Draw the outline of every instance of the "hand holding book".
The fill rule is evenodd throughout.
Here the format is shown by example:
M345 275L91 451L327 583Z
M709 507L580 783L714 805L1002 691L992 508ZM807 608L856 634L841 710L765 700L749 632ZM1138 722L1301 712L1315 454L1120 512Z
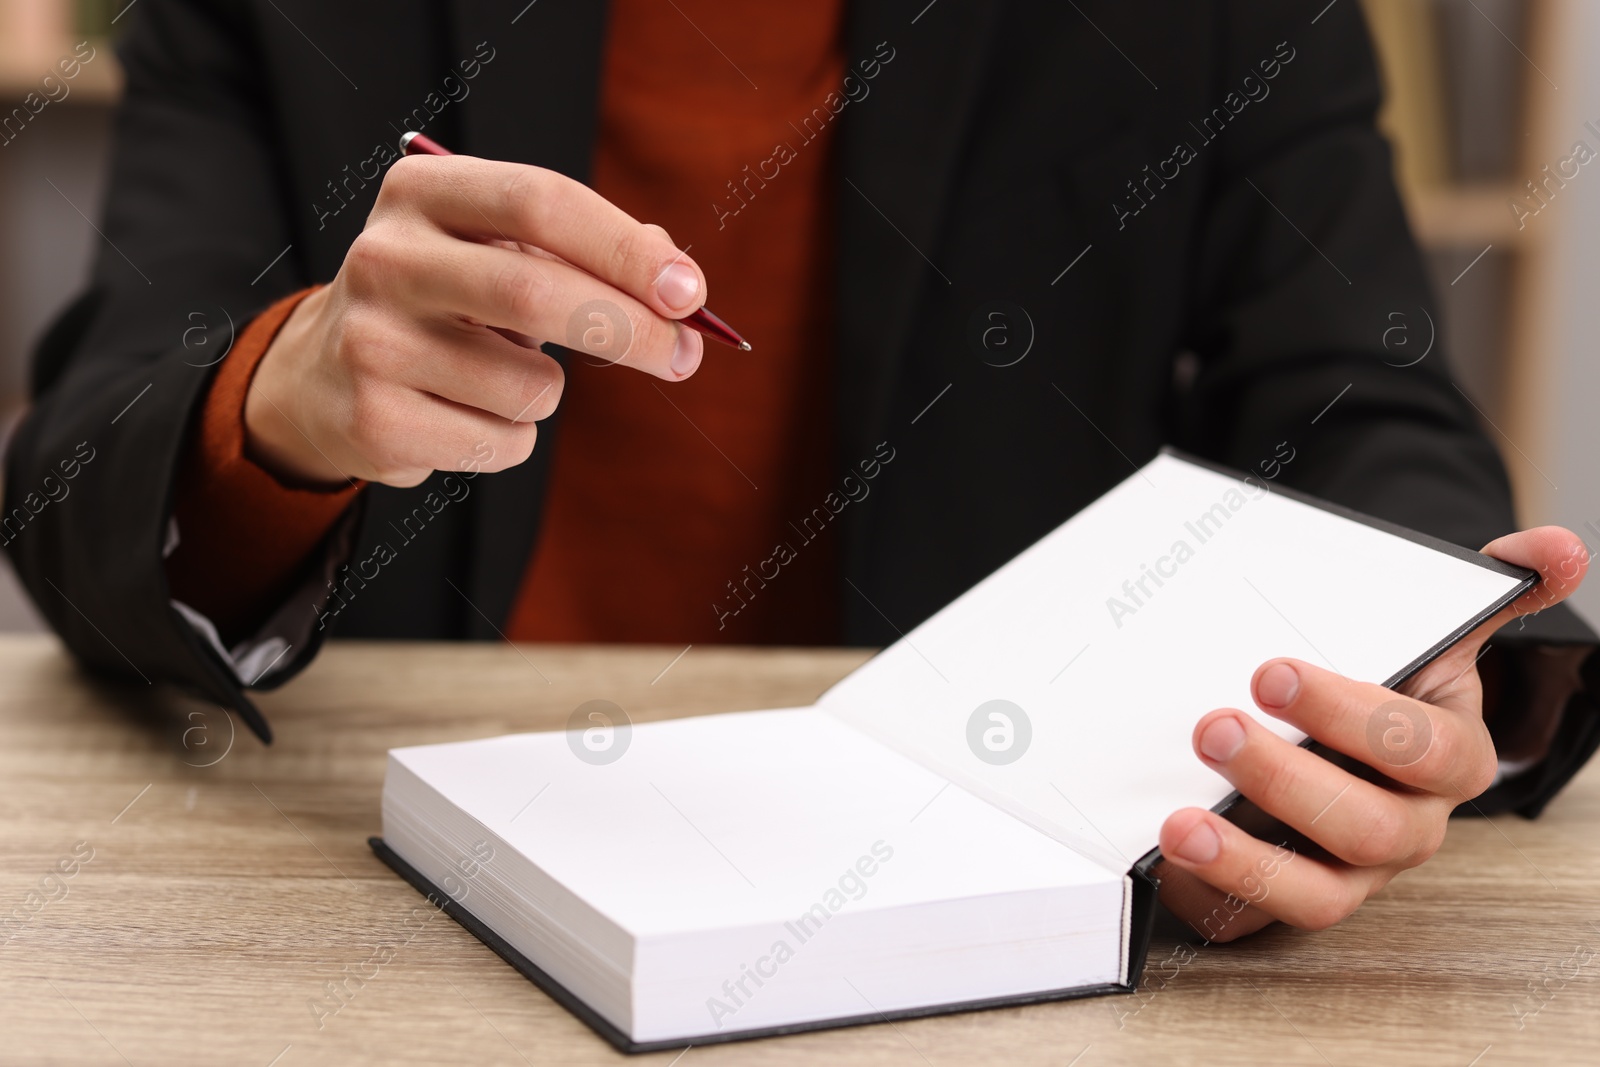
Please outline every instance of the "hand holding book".
M1496 754L1483 718L1483 689L1476 665L1485 643L1502 625L1563 599L1579 586L1589 562L1583 542L1565 528L1543 527L1500 538L1482 550L1489 555L1539 572L1543 581L1396 689L1356 681L1299 659L1275 659L1260 666L1251 681L1251 694L1258 709L1379 773L1362 777L1278 736L1232 708L1211 711L1196 724L1192 740L1196 756L1269 815L1305 835L1328 854L1284 860L1281 846L1257 839L1211 811L1187 807L1168 818L1159 835L1165 862L1156 867L1163 904L1209 940L1230 941L1276 921L1318 930L1343 920L1400 872L1423 863L1440 848L1451 810L1484 792L1495 781Z

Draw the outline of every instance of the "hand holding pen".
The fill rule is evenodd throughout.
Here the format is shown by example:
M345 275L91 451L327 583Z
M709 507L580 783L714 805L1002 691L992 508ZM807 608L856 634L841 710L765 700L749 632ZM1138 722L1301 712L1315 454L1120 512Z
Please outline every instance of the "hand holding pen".
M417 485L435 470L500 470L525 461L534 448L537 422L555 411L565 377L560 364L533 346L548 340L673 382L695 373L705 352L702 333L748 351L750 346L705 308L706 281L698 266L658 227L640 223L579 182L542 168L462 156L436 160L445 151L419 135L406 138L407 157L391 165L363 231L351 246L334 281L301 300L261 359L245 404L246 452L283 481L318 486L363 479L399 486ZM587 328L594 309L600 309L607 329Z
M706 307L702 306L688 316L683 317L680 321L708 337L747 352L752 350L752 346L730 326ZM402 152L407 155L449 156L453 154L437 142L416 130L402 135L399 142Z

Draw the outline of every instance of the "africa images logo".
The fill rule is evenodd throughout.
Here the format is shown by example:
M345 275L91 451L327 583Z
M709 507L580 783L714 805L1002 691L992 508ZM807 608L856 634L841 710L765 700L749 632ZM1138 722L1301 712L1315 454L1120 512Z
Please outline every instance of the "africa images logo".
M631 720L620 706L608 700L594 699L579 705L569 716L567 735L568 747L581 762L596 766L603 766L617 761L624 755L631 741Z
M968 747L978 759L991 765L999 766L1014 763L1025 754L1031 743L1032 733L1031 722L1025 711L1015 703L1001 699L993 699L980 704L967 719L966 732Z

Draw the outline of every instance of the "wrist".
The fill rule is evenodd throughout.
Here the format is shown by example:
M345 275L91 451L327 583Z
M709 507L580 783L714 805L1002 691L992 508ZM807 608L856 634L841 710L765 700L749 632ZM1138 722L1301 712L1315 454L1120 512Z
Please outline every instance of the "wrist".
M247 391L242 414L245 457L286 485L307 488L330 488L345 485L350 480L330 461L313 438L314 421L307 416L304 401L309 395L306 371L314 357L328 303L328 288L319 288L304 297L290 313L258 362Z

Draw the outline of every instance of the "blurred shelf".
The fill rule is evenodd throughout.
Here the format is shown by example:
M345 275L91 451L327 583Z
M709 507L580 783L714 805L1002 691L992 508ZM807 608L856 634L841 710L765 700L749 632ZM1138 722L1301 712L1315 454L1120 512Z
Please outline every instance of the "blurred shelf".
M1406 191L1406 201L1411 223L1420 243L1432 249L1476 248L1489 244L1505 247L1524 247L1532 230L1520 229L1509 205L1521 190L1511 181L1493 183L1434 187Z
M110 40L97 38L90 41L95 50L94 59L80 64L79 76L69 81L63 79L57 65L61 59L73 56L76 41L64 40L53 50L40 50L24 55L0 45L0 102L6 115L32 91L44 98L43 80L49 75L69 86L69 94L56 103L65 106L78 105L107 106L118 102L123 86L123 75Z

